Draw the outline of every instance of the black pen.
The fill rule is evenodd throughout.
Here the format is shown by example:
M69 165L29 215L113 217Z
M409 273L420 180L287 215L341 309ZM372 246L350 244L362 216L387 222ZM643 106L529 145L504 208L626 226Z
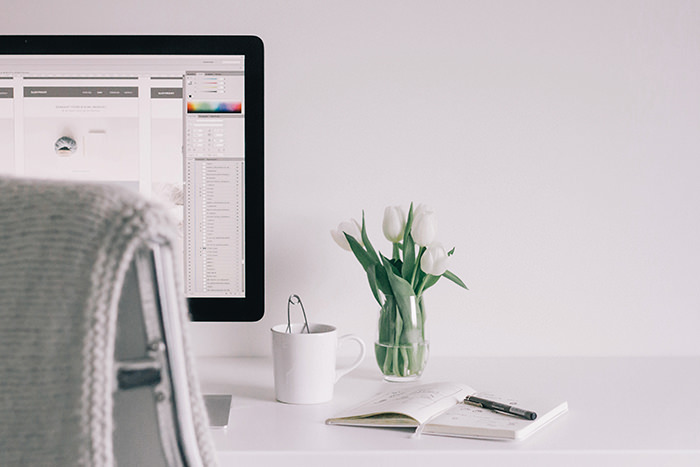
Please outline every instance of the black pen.
M489 400L474 396L467 396L464 400L465 403L504 413L513 415L530 420L536 419L537 413L516 407L490 400Z

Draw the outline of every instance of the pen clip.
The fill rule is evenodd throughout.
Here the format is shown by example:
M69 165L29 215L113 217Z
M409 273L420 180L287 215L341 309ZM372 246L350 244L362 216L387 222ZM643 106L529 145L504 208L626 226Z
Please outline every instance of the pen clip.
M466 396L463 402L470 405L482 408L484 408L483 404L482 404L479 402L473 401L469 398L472 396Z

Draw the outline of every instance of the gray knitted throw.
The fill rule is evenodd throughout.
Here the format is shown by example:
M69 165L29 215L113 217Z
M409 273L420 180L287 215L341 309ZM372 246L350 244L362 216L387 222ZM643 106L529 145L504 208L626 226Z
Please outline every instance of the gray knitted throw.
M0 177L0 466L30 465L73 466L78 465L109 466L114 464L112 445L112 392L116 386L113 359L118 301L127 268L136 250L155 239L171 246L176 232L166 213L137 195L116 187L92 184L24 180ZM191 355L185 338L194 422L205 466L216 464L202 401L194 374ZM183 297L181 311L184 332L186 317ZM182 291L181 277L178 281L177 287Z

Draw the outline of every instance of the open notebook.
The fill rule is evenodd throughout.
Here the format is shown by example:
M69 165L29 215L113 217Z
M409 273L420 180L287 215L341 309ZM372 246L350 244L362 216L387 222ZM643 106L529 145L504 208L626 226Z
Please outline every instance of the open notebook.
M326 424L335 425L378 427L419 427L421 434L447 436L513 440L524 439L568 410L568 403L545 396L533 397L517 400L483 392L477 393L473 388L460 383L444 382L426 384L404 388L391 389L380 393L363 403L326 420ZM475 394L536 412L539 416L534 420L528 420L466 404L462 402L466 396Z

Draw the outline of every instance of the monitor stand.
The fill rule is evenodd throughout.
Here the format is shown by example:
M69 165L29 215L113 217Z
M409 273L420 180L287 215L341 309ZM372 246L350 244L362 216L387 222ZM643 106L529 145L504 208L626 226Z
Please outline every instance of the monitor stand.
M228 426L232 395L211 394L203 396L206 408L209 418L210 427L220 428L224 428Z

